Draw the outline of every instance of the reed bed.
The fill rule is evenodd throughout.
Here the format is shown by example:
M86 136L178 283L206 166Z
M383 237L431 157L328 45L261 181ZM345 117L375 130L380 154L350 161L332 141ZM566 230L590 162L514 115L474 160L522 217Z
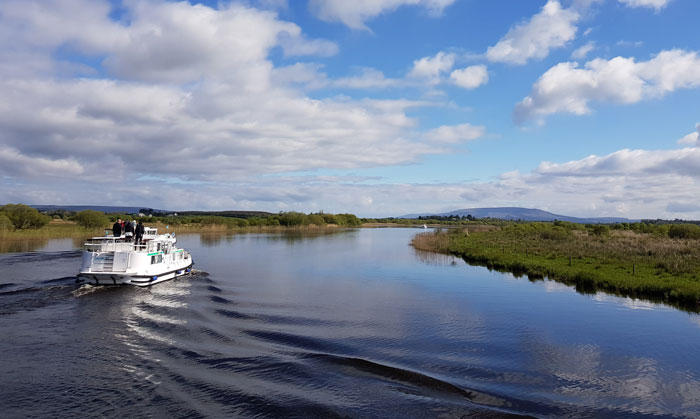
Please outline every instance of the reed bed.
M310 232L332 230L337 229L338 225L329 225L321 226L313 225L288 227L284 226L248 226L240 227L229 224L204 224L198 223L173 225L159 222L152 223L144 222L145 226L157 228L160 233L174 232L179 233L217 233L234 232L238 233L255 232L309 231ZM55 220L45 226L37 229L7 230L0 230L0 240L6 242L11 241L34 240L57 238L85 238L93 236L102 236L109 227L90 229L86 229L71 221Z
M53 221L42 228L34 229L8 230L0 230L0 240L6 241L21 240L47 239L54 238L87 237L95 235L100 235L104 233L104 229L86 229L72 222L61 221L57 222Z

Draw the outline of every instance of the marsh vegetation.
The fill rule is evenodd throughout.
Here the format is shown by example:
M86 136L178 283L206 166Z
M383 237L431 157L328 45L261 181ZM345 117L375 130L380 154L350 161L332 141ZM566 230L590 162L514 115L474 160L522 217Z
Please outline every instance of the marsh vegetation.
M479 231L473 228L460 228L419 234L411 242L418 249L456 255L471 263L537 280L545 277L572 285L581 292L595 292L600 290L620 295L661 301L696 312L700 307L700 233L700 227L693 225L652 225L637 223L613 225L584 225L560 222L549 223L511 223L500 228Z

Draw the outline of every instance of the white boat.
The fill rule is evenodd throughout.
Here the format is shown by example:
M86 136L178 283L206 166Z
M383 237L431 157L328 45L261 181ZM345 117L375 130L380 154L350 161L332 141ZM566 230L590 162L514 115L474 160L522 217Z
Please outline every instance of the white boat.
M116 237L112 236L94 237L86 241L82 259L82 265L77 279L97 285L113 285L128 284L140 286L148 286L190 273L192 268L193 262L191 255L183 249L177 248L175 233L157 235L157 229L145 227L142 244L136 244L130 241L124 236Z

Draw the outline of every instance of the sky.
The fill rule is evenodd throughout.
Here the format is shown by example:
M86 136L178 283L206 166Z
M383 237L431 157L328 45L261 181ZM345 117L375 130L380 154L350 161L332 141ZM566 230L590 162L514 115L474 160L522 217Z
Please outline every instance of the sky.
M137 0L1 0L0 15L0 204L114 205L179 210L242 210L352 213L364 217L398 216L409 213L439 213L463 208L513 206L536 208L571 216L613 216L633 218L700 219L700 2L693 0L295 0L195 1Z

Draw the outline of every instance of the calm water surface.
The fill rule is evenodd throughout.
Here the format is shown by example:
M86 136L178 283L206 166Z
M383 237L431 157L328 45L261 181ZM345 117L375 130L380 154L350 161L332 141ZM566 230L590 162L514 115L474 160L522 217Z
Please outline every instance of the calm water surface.
M181 235L178 244L192 252L198 273L148 288L75 286L74 279L80 264L79 242L69 239L4 249L0 263L0 417L46 417L439 417L531 415L539 417L700 417L700 317L664 306L605 295L580 295L570 288L550 281L533 282L467 265L459 259L416 252L408 244L416 229L362 229L315 236L264 234L227 236Z

